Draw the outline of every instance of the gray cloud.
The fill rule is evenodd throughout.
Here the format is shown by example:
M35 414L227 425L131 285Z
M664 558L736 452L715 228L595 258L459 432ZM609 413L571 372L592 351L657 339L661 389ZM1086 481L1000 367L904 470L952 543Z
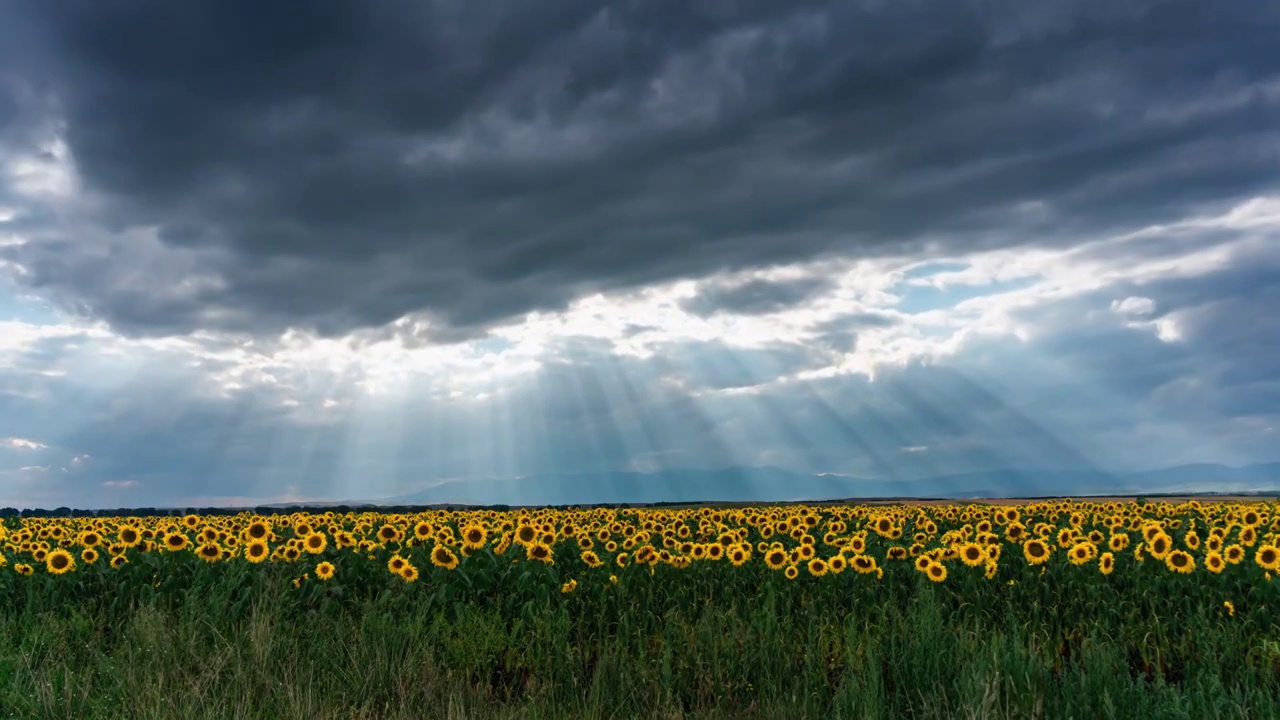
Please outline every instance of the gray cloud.
M901 323L897 317L881 312L861 311L843 314L816 324L813 329L817 337L817 344L821 347L837 353L851 353L856 349L859 332L867 329L892 327Z
M790 309L834 287L835 283L830 278L815 277L781 281L771 281L757 278L741 282L711 281L700 283L696 295L681 301L680 307L687 312L705 317L718 312L747 315L768 314Z
M19 149L57 118L85 186L104 202L55 215L31 201L24 206L29 244L0 251L32 271L22 281L130 334L161 335L201 328L255 332L302 325L335 335L425 309L436 321L428 337L454 341L527 310L559 307L583 293L819 257L914 252L927 241L958 250L1023 242L1062 243L1093 232L1178 217L1199 204L1225 202L1274 184L1274 159L1257 148L1274 146L1280 57L1270 49L1280 23L1276 7L1173 1L1117 4L799 2L602 4L557 0L543 3L247 3L17 3L0 10L9 82L0 85L0 144ZM156 226L161 242L150 247L115 233Z

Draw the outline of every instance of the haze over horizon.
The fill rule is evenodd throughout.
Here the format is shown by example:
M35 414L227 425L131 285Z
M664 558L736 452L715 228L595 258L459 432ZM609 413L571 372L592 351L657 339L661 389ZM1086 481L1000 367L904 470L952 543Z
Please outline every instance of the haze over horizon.
M456 2L41 2L0 3L0 507L159 507L391 498L444 479L761 466L891 480L1017 468L1124 473L1200 462L1236 466L1280 462L1280 51L1280 6L1146 0L1132 3L924 2Z

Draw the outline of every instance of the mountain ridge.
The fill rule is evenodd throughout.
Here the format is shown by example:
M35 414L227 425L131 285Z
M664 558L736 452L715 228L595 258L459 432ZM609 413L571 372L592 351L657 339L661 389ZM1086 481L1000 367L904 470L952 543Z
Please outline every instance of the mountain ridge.
M386 505L440 504L461 505L571 505L727 502L777 502L891 498L945 499L987 499L1009 497L1095 496L1149 494L1237 494L1280 493L1280 462L1233 467L1209 464L1188 464L1154 470L1120 473L1091 470L1000 469L891 480L831 474L801 473L770 466L711 469L672 469L653 472L621 471L535 474L513 478L444 481L416 491L374 501Z

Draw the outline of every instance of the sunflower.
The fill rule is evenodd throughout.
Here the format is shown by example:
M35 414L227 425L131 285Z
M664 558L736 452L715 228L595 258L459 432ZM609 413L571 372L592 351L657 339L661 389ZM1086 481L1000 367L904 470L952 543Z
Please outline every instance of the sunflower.
M549 564L554 564L554 560L552 548L547 544L541 542L528 545L526 551L527 559L531 560L535 560Z
M1265 570L1270 571L1275 571L1280 570L1280 552L1275 545L1269 543L1259 546L1255 553L1254 558L1256 564Z
M970 542L964 544L959 551L960 557L964 564L970 567L975 567L985 563L988 558L986 551L982 547L975 543Z
M399 575L405 583L414 583L419 577L419 572L417 568L411 564L407 564L400 570Z
M63 549L59 548L48 553L45 557L46 568L50 574L60 575L75 570L75 563L74 559L70 553Z
M561 586L561 590L562 594L567 594L573 592L576 588L578 583L576 579L572 579Z
M582 553L581 556L582 562L592 568L600 567L603 563L595 552L588 550Z
M414 539L420 542L425 542L430 540L435 531L435 529L430 522L420 521L415 524L413 528L413 533Z
M387 565L388 570L393 574L398 574L403 568L409 564L408 560L398 554L395 554L388 560ZM437 548L438 550L442 548Z
M1048 545L1042 539L1034 538L1025 542L1023 546L1023 554L1028 563L1032 565L1038 565L1047 562L1050 556Z
M244 548L244 553L245 559L252 563L260 563L268 558L269 554L269 549L267 543L263 540L253 540L246 544Z
M301 550L295 545L291 545L286 547L285 547L282 555L286 561L291 562L298 560L301 555Z
M523 523L516 528L515 535L515 542L524 545L531 545L537 537L538 532L536 528L531 525Z
M184 534L176 532L166 533L163 540L163 544L166 550L173 552L181 551L188 546L188 539Z
M1174 550L1169 552L1165 559L1165 563L1169 570L1183 574L1190 573L1195 569L1195 559L1189 554L1181 550Z
M261 540L265 541L271 533L271 525L269 520L263 519L256 519L247 526L244 532L247 539L252 540Z
M1205 567L1211 572L1215 574L1220 574L1225 568L1226 564L1221 554L1217 552L1211 551L1205 555Z
M86 564L94 564L99 559L99 555L97 551L94 547L86 547L81 553L81 557Z
M984 575L986 579L993 579L996 575L998 571L998 563L994 561L990 561L985 564Z
M128 559L125 555L121 554L112 557L110 561L110 565L113 569L117 569L128 563Z
M321 532L316 531L308 534L303 541L304 549L310 554L318 554L324 551L328 544L327 537Z
M333 577L335 571L335 567L332 563L325 561L316 565L315 570L317 578L323 581L327 581Z
M89 548L95 547L102 542L102 536L91 529L80 534L79 541L82 546Z
M843 555L837 553L837 554L831 557L827 561L828 567L832 573L839 574L845 570L847 566L847 562Z
M1090 543L1086 541L1078 543L1071 547L1068 553L1068 559L1074 565L1081 565L1093 559L1096 553L1096 548Z
M459 559L448 546L438 545L433 550L431 556L431 561L433 565L444 568L447 570L453 570L459 565Z
M794 565L789 565L786 569L784 575L789 579L793 580L797 578L799 573L798 568Z
M15 572L25 576L29 576L33 574L34 570L31 565L23 563L16 563L14 567Z
M780 570L786 565L788 558L787 553L780 548L773 548L766 553L764 558L767 566L772 570Z
M1243 546L1251 547L1255 544L1257 537L1257 532L1255 527L1251 526L1247 526L1240 531L1238 540Z
M1100 574L1107 575L1111 574L1114 568L1114 555L1110 552L1105 552L1099 558L1099 563L1098 563Z
M196 553L201 559L209 563L214 563L221 559L223 555L223 549L215 542L206 542L197 548Z
M378 540L384 543L394 542L398 542L402 537L400 530L393 525L389 524L384 524L379 529L377 533Z
M1172 541L1170 537L1162 533L1158 533L1148 543L1148 551L1152 558L1159 560L1165 560L1172 549Z
M878 569L876 561L873 557L866 555L858 554L851 559L850 563L854 570L861 574L868 574L873 573Z
M651 545L644 545L634 554L634 559L637 564L650 564L657 561L655 550Z
M1162 534L1163 530L1160 524L1155 522L1151 522L1144 525L1142 529L1142 534L1145 541L1149 543L1158 535Z
M929 579L934 582L943 582L947 577L947 567L941 563L933 562L928 565L925 572Z
M1224 559L1228 564L1234 565L1238 564L1244 559L1245 555L1243 547L1237 544L1228 545L1223 551Z
M474 549L479 549L486 543L488 532L482 525L474 524L462 528L462 535L465 546Z

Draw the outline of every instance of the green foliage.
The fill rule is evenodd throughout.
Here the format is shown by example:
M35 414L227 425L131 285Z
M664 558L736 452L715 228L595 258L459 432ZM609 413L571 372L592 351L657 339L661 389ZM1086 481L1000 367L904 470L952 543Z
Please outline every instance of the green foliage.
M595 574L568 596L554 591L563 567L506 563L474 554L470 573L428 572L413 585L374 583L379 567L361 556L342 557L341 582L304 581L294 590L288 566L205 568L175 553L113 571L94 566L68 578L3 576L7 610L0 622L0 708L18 717L446 717L670 717L1280 717L1280 634L1271 615L1249 612L1244 601L1234 617L1224 616L1212 591L1202 599L1146 593L1140 582L1116 586L1091 583L1045 595L1049 581L1008 584L974 577L936 586L917 576L845 586L806 576L789 582L775 572L748 580L731 566L625 571L616 585Z
M0 568L0 717L97 718L445 718L1280 718L1280 583L1251 559L1212 574L1202 564L1186 575L1140 553L1141 532L1129 527L1135 547L1115 554L1113 572L1067 561L1071 536L1045 565L1029 565L1019 544L1005 541L999 563L970 567L952 556L944 582L932 582L907 559L888 558L920 531L924 554L956 549L946 535L992 513L975 507L970 515L857 514L837 531L814 514L809 537L827 558L857 534L883 572L788 576L765 565L762 551L739 567L725 560L639 565L640 547L685 522L700 543L717 543L725 528L699 515L652 516L630 511L607 517L630 532L661 519L619 565L619 553L594 546L603 565L594 568L571 535L556 535L553 563L532 560L500 530L507 516L489 516L489 540L452 570L431 563L435 540L340 548L335 540L318 553L251 563L243 556L206 563L193 551L127 549L122 567L82 559L66 574L14 572L22 543L11 537L10 565ZM1244 530L1232 515L1150 506L1186 548L1188 529L1220 524L1225 542L1241 540ZM1074 523L1082 535L1103 526L1106 511L1083 515L1039 509L1049 543ZM391 556L405 557L421 573L413 583L388 571ZM474 516L430 515L459 535ZM558 531L583 522L578 515L547 516ZM901 538L866 530L890 516ZM297 526L281 522L275 550L283 549ZM746 545L762 544L761 525L746 523ZM244 532L248 517L224 522L231 532ZM11 517L5 527L15 537L27 521ZM773 535L795 550L803 543L790 535ZM334 566L332 579L320 580L320 562ZM410 532L412 518L394 520Z

